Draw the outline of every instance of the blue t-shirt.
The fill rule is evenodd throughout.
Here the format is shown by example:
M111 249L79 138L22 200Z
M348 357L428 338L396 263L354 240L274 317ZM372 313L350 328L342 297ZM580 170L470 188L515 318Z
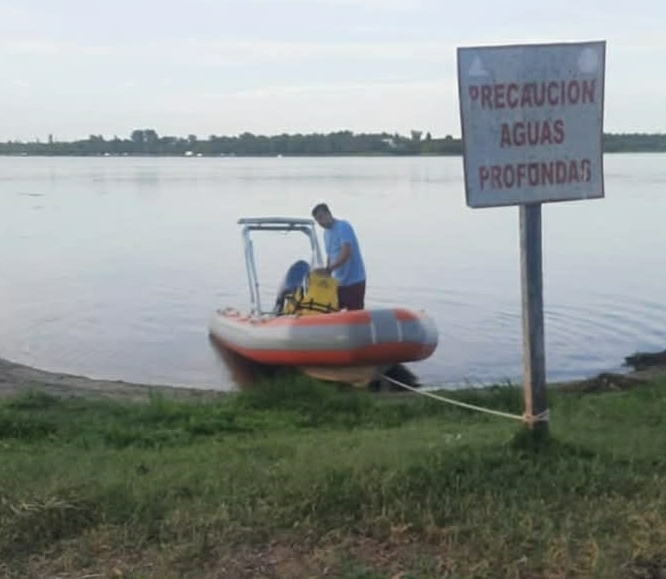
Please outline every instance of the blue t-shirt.
M344 264L333 270L332 274L341 286L346 286L360 282L366 279L365 269L358 242L354 231L352 227L347 221L339 219L335 219L332 226L328 229L324 229L324 240L326 252L331 264L337 260L342 250L343 243L349 243L351 250L351 254L348 260Z

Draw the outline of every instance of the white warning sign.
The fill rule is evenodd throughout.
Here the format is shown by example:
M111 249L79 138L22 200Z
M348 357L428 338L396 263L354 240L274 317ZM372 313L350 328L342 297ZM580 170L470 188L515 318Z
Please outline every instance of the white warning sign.
M458 48L458 78L467 204L471 207L485 207L604 197L603 166L603 115L605 72L605 41L591 42Z

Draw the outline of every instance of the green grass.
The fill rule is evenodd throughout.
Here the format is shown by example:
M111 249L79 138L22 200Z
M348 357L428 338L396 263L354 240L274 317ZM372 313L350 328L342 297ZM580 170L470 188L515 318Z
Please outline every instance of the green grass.
M628 391L581 395L550 392L551 437L532 446L518 423L453 407L425 397L379 395L339 389L304 379L267 384L210 402L187 403L154 396L147 405L58 398L36 393L0 403L0 577L84 576L149 578L202 577L311 577L324 575L351 579L457 577L581 577L655 579L666 576L666 379ZM454 394L458 399L521 414L522 390L508 386Z

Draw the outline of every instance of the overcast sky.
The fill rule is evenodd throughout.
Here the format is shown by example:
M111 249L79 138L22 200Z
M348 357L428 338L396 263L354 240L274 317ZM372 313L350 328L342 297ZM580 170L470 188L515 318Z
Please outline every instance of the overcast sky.
M2 0L0 4L0 140L46 138L50 132L58 140L84 138L91 134L128 136L134 128L153 128L161 135L235 135L244 131L267 134L341 130L399 132L407 135L412 128L431 132L433 136L460 135L456 71L456 47L484 44L592 40L607 40L605 126L607 132L643 131L666 132L666 61L666 3L662 0L585 0L550 3L527 0L239 0Z

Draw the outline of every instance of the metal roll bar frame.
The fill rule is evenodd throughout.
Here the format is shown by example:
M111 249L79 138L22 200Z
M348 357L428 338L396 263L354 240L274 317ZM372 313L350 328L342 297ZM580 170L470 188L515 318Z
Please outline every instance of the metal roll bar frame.
M314 219L285 217L247 217L238 219L238 224L243 226L242 233L244 248L244 254L250 295L251 313L257 317L271 312L262 310L258 278L256 268L252 238L252 232L263 231L301 232L309 238L311 251L310 264L312 268L323 267L322 255L315 228Z

